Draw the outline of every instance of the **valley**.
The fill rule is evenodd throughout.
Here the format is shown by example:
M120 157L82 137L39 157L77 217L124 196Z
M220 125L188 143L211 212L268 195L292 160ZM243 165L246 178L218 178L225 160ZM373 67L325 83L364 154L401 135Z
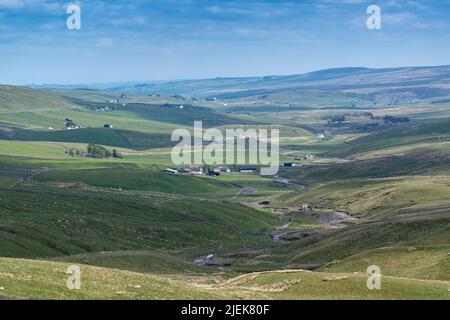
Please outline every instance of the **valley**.
M140 85L124 83L113 87L64 88L0 86L0 298L69 299L450 299L450 87L450 67L429 67L385 69L349 68L325 70L309 74L276 77L196 80ZM276 176L261 176L247 164L227 165L226 169L204 164L195 169L171 163L172 133L175 129L191 130L196 120L203 120L204 128L280 129L280 168ZM82 290L68 290L65 285L67 267L73 263L82 267ZM366 269L372 265L380 266L383 277L383 290L368 290ZM88 145L100 146L118 156L96 157L88 152ZM164 173L169 169L177 174Z

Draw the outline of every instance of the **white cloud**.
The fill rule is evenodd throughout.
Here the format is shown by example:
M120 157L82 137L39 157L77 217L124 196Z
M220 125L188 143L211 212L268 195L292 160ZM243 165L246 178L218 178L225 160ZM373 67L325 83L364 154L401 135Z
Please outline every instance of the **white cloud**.
M349 4L359 4L364 3L367 1L363 0L342 0L342 3Z
M139 16L135 16L137 17L118 19L113 19L111 20L111 24L117 26L136 26L145 25L147 22L148 21L144 18Z
M223 12L222 11L222 9L218 6L211 6L206 8L208 12L215 14Z
M13 9L22 8L25 4L26 3L22 0L0 0L0 7L5 8L9 8Z
M422 4L417 1L407 1L407 4L410 6L415 8L419 10L424 10L428 9L428 7Z
M386 1L382 3L382 7L387 7L402 8L403 6L404 5L397 0L389 0L387 1Z
M415 22L417 22L417 15L413 14L414 13L402 12L398 12L400 13L384 14L382 16L383 23L390 24L405 24Z
M15 10L16 9L25 9L32 10L49 12L55 14L64 14L67 4L55 1L41 0L0 0L0 8ZM77 1L74 2L77 3Z
M243 15L260 17L264 18L268 18L276 16L284 16L288 14L293 10L296 10L295 4L289 3L284 3L277 5L270 4L257 2L258 3L253 3L252 7L245 6L241 5L240 6L227 4L220 6L217 5L206 7L206 12L213 14Z

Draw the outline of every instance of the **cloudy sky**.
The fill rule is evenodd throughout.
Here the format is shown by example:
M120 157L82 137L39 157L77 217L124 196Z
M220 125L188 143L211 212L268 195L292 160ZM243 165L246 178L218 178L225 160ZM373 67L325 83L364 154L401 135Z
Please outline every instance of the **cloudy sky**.
M39 83L82 83L179 79L304 73L318 69L353 66L382 67L450 64L450 0L316 0L265 1L261 0L115 0L101 1L95 0L70 2L49 0L0 0L0 83L18 84ZM380 5L382 12L382 30L369 30L366 25L368 5ZM81 30L66 29L67 6L75 3L81 7Z

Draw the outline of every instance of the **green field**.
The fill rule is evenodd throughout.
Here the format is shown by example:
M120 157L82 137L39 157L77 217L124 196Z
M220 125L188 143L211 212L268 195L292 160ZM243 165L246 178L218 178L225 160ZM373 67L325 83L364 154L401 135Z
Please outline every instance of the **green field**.
M15 133L16 140L31 141L67 142L72 143L83 143L87 144L92 143L116 147L136 149L145 149L166 147L173 145L168 134L145 133L101 128L88 128L90 129L51 131L41 131L19 130Z
M107 170L55 171L44 173L38 176L35 180L41 182L81 182L92 186L96 186L104 188L111 188L129 190L136 190L180 194L180 195L216 193L224 192L229 193L235 193L239 190L238 187L230 183L222 182L211 178L190 176L173 175L143 170L118 170Z

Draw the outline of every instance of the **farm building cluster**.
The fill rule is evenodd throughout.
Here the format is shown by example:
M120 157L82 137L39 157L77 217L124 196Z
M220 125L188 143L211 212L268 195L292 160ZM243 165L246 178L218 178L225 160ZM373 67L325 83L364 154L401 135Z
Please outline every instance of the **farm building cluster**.
M85 127L75 123L72 119L68 118L66 118L65 121L65 130L79 130L83 128ZM109 129L113 129L115 127L111 124L105 124L104 123L103 128ZM47 128L50 130L54 130L54 128L52 127Z
M192 167L180 169L168 168L162 171L162 173L175 174L200 175L217 176L219 177L221 173L230 173L231 169L223 166L215 168L206 168L199 166L190 166Z
M223 173L230 173L232 172L237 173L250 174L254 174L258 173L258 167L247 167L249 166L239 167L233 166L233 168L222 166L215 168L209 168L201 166L193 166L185 168L168 168L161 171L162 173L175 174L196 175L219 176ZM298 162L286 162L280 165L282 166L280 167L287 168L301 167L305 164ZM301 160L309 160L315 158L312 156L306 156Z

